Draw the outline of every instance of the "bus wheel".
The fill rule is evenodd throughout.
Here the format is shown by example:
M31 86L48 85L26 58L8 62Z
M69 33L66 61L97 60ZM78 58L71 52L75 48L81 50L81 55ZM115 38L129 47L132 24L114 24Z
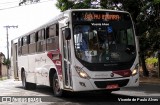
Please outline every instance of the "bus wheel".
M62 96L63 91L64 90L60 89L58 77L56 73L55 73L53 77L53 91L55 96L60 97Z
M25 75L25 71L23 71L22 74L21 78L22 76L22 84L23 88L25 88L26 90L27 85Z
M26 82L25 70L24 72L23 70L22 75L22 85L24 89L28 90L32 90L36 89L36 85L37 84L33 83Z

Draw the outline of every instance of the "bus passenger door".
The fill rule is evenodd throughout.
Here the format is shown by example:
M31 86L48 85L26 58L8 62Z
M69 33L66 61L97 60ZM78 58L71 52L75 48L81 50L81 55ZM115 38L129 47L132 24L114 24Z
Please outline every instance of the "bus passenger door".
M71 66L71 47L70 42L71 44L70 40L66 40L65 37L65 30L64 32L65 28L61 28L62 37L63 39L62 38L63 41L62 42L63 56L64 59L62 60L63 64L62 71L63 69L63 76L64 84L65 88L71 88L72 87L71 76L71 68L70 70Z

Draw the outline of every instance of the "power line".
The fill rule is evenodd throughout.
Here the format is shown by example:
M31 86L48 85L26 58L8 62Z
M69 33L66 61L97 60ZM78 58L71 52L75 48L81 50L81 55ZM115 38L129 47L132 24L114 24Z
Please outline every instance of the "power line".
M20 4L17 4L17 6L8 7L4 8L0 8L0 10L4 10L11 9L19 7L22 7L18 5ZM35 4L42 3L52 1L54 0L48 0L46 1L38 2ZM25 6L34 4L36 3L30 3L32 4L27 4L21 6Z
M14 1L10 2L6 2L0 3L0 5L9 4L17 2L20 2L18 1Z
M19 4L20 7L22 4L26 4L25 5L29 3L29 4L36 3L40 2L40 0L22 0Z
M0 9L1 10L3 10L15 8L20 6L12 6L14 7L9 7Z
M1 10L3 10L15 8L20 6L12 6L14 7L9 7L0 9Z

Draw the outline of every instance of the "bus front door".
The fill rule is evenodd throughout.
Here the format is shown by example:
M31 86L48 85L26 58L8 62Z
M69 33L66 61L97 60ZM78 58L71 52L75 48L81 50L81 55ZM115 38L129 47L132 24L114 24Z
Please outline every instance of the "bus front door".
M71 64L71 44L70 40L66 40L65 37L65 30L64 32L65 28L64 27L62 28L61 29L62 36L63 40L62 38L63 42L62 40L63 45L62 43L63 54L63 58L65 59L62 60L63 64L63 70L62 68L63 72L63 76L64 84L65 88L70 88L71 90L72 86L72 82L71 79L72 81L71 76L71 66L70 68Z

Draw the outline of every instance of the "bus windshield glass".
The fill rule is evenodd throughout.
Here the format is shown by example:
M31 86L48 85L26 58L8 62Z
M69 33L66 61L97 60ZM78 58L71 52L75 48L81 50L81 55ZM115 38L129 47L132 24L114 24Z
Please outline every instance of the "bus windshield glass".
M129 14L127 13L109 11L111 12L101 11L73 11L72 14L73 33L74 37L74 44L76 57L82 61L90 63L105 63L128 62L135 59L136 55L136 50L134 34L132 22Z

